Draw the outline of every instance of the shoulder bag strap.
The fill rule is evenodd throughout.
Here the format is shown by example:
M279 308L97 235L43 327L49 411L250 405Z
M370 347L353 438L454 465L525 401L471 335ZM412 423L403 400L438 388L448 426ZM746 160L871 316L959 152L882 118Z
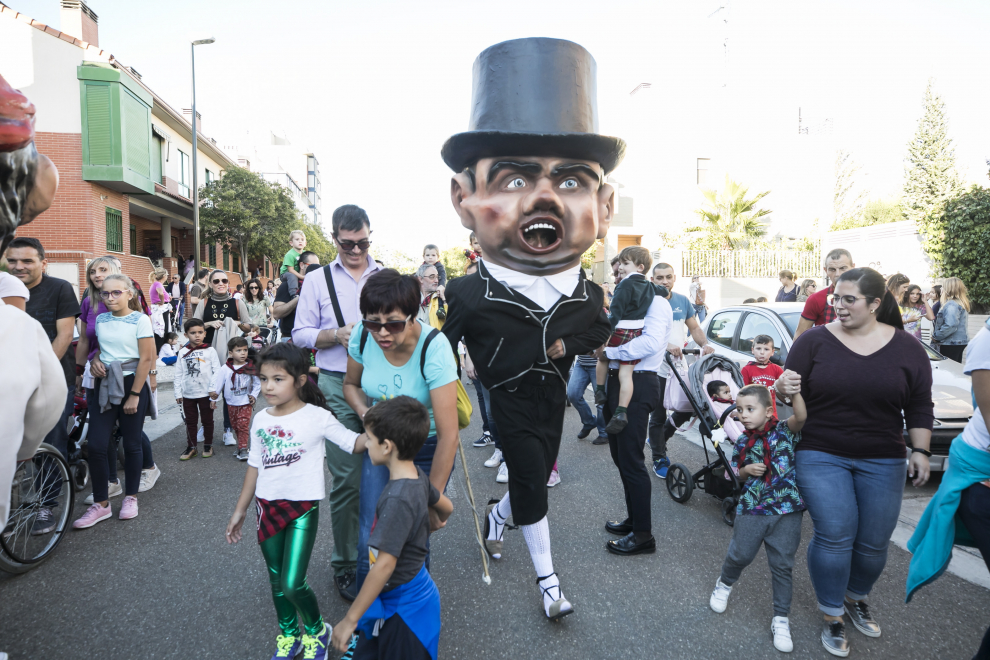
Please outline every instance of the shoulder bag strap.
M336 319L339 328L343 328L346 324L343 317L335 288L331 270L332 263L323 268L328 290L330 296Z
M359 346L359 353L363 355L363 351L365 347L368 337L368 331L366 327L365 328L362 323L361 336Z
M434 327L427 336L422 347L420 363L421 375L425 381L425 364L427 356L427 352L431 342L439 333L441 332Z

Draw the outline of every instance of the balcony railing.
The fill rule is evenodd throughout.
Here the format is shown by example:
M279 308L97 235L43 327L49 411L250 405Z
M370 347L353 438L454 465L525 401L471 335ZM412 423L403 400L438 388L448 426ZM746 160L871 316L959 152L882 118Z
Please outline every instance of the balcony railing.
M821 255L816 251L781 250L777 251L708 250L694 250L682 252L682 277L689 277L696 274L704 277L753 278L777 278L781 270L792 270L797 278L812 278L821 276Z

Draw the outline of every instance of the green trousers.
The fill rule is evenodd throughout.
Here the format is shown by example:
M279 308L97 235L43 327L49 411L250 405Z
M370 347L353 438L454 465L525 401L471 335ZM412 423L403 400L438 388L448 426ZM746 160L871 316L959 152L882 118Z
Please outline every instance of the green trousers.
M362 455L346 453L332 442L326 440L326 464L332 476L332 485L329 497L329 502L334 544L331 560L331 567L335 576L356 571L357 559L359 500L362 464ZM346 428L359 433L364 430L359 417L346 402L342 388L343 374L320 372L319 386L336 417Z
M300 628L297 613L301 616L306 634L317 635L323 631L323 622L315 594L306 581L308 565L316 538L319 518L318 505L291 522L282 531L259 544L267 565L274 603L281 631L285 636L300 637Z

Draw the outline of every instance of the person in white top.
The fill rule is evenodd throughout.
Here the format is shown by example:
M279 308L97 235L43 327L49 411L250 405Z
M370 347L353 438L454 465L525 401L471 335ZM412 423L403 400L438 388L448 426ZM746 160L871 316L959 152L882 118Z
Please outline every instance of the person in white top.
M30 298L29 290L21 280L6 272L0 272L0 300L9 305L25 311L26 303Z
M198 417L202 416L204 445L203 457L212 457L212 445L214 433L213 410L216 406L209 396L215 374L220 370L221 366L216 350L205 342L206 332L205 323L200 319L192 318L185 321L185 333L189 341L179 350L174 383L174 393L177 403L183 407L187 436L187 448L180 456L180 460L188 460L197 455L197 437Z
M222 392L228 409L231 423L237 439L237 449L234 455L239 460L247 460L250 423L254 405L260 390L260 382L255 370L255 365L249 357L249 343L244 337L233 337L228 342L228 362L216 372L209 396L214 403Z

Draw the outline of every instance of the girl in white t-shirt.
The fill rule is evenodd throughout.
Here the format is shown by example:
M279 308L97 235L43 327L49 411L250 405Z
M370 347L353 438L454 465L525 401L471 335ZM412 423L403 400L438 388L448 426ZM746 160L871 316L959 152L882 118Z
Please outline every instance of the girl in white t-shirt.
M262 393L271 407L257 413L251 427L248 467L240 497L226 529L227 543L237 543L242 537L241 531L251 499L256 499L259 544L268 569L277 617L282 634L278 636L276 657L292 657L304 650L312 657L324 658L330 643L331 628L324 623L314 592L306 582L306 571L316 538L319 502L325 498L324 458L326 438L348 452L364 452L367 436L347 430L328 409L323 394L308 378L309 360L301 350L287 343L279 343L264 351L257 361Z

